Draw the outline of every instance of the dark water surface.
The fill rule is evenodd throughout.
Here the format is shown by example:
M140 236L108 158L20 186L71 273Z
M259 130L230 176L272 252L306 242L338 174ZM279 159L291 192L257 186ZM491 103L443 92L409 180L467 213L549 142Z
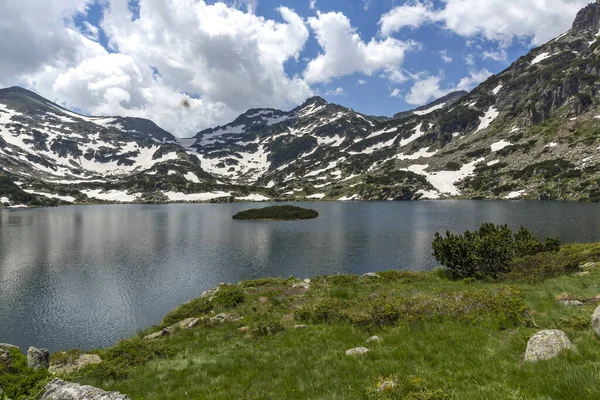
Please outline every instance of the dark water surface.
M52 351L77 347L86 349L108 345L143 328L156 323L173 308L221 282L235 282L245 279L274 276L308 277L341 272L358 273L389 269L426 270L436 266L430 245L434 232L448 229L457 232L476 228L483 222L507 223L513 228L524 225L540 236L558 236L565 242L600 241L600 205L579 203L506 201L440 201L436 202L400 202L362 203L321 202L303 204L320 212L319 219L297 222L265 222L233 221L230 216L241 210L256 207L256 204L134 205L68 207L28 210L0 210L0 342L14 343L24 349L31 345L48 348Z

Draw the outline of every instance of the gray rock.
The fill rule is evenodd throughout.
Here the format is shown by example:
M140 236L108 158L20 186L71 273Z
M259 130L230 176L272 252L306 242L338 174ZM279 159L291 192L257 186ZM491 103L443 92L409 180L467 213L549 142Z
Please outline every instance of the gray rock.
M587 270L595 267L596 265L596 263L594 262L590 262L583 264L579 266L579 269L582 269Z
M358 347L356 348L350 349L346 351L346 355L350 356L354 356L363 355L369 352L369 349L368 349L364 347Z
M161 337L167 336L171 334L171 330L167 328L163 328L163 329L155 333L148 335L143 338L146 340L153 340L157 339Z
M537 333L529 339L525 354L525 361L536 362L542 360L548 360L558 356L563 350L575 350L575 348L564 332L559 330L544 330Z
M363 274L363 277L376 278L381 278L381 276L375 273L372 273L371 272Z
M378 392L382 392L388 390L393 390L398 386L398 382L395 380L385 380L381 382L377 389Z
M593 313L591 321L592 327L596 335L600 336L600 306L598 306Z
M292 288L297 288L299 287L307 290L310 289L310 284L306 282L302 281L301 282L297 282L292 285Z
M50 364L50 355L48 349L38 349L34 347L29 347L27 354L27 364L28 368L33 368L31 369L37 370L43 368L47 369Z
M236 317L230 314L222 313L220 313L209 319L209 321L214 322L223 323L229 321L239 321L241 318Z
M581 301L575 300L560 300L558 303L564 306L571 307L578 307L583 306L583 303Z
M11 344L1 343L0 344L0 349L6 350L9 351L15 349L20 351L20 348L17 346Z
M374 342L377 343L382 341L382 339L377 336L373 336L371 337L365 342L370 343Z
M12 359L11 355L8 350L0 349L0 374L8 372L8 368L10 368L12 364Z
M208 299L208 301L212 301L217 293L219 292L220 288L221 287L217 287L213 288L203 292L200 297L203 298Z
M97 364L101 363L101 359L98 355L92 354L83 354L71 361L64 364L59 364L57 365L51 364L49 368L49 372L56 375L59 374L66 375L77 371L83 368L88 365Z
M309 327L306 325L295 325L294 328L297 329L305 329Z
M107 392L94 387L81 385L64 381L59 379L54 379L46 386L40 398L38 395L38 400L130 400L129 397L117 392Z
M167 329L172 330L170 331L177 329L190 329L197 325L200 321L200 319L198 318L188 318L179 322L168 327Z

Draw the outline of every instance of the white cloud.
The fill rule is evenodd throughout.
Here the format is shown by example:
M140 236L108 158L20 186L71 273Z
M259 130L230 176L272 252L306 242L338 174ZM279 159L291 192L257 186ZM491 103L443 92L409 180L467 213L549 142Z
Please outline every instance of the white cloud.
M396 88L390 93L390 97L402 97L400 89Z
M133 20L127 0L111 0L107 2L101 26L109 41L112 55L91 39L98 31L86 26L85 36L71 28L73 14L85 10L86 2L73 0L46 1L51 12L57 3L61 3L46 19L39 0L35 7L29 7L26 1L8 5L9 13L21 24L4 23L5 14L0 25L0 54L0 76L7 78L7 83L24 82L30 88L51 99L91 114L109 114L149 118L177 135L191 135L204 128L227 122L250 107L273 107L286 108L300 103L313 92L301 77L285 74L284 63L298 58L309 36L309 32L302 18L288 8L280 7L281 22L256 16L252 11L257 1L243 0L231 5L193 0L140 0L139 19ZM38 15L40 28L21 19L21 14ZM181 99L188 97L191 107L182 109Z
M380 33L386 37L406 27L418 27L426 23L440 23L447 29L459 35L466 37L482 36L486 39L504 43L508 43L517 38L531 38L532 44L537 45L541 44L569 29L576 14L581 8L588 4L591 0L533 0L529 1L517 0L444 0L442 8L435 8L430 1L414 1L395 8L383 15L380 21Z
M468 66L473 66L475 63L475 56L471 54L467 54L464 58L465 62Z
M344 95L345 93L344 89L340 87L335 88L337 89L333 89L326 92L326 95L331 96L337 96Z
M318 16L308 18L308 24L315 33L318 43L324 51L309 63L304 74L305 80L309 83L327 82L333 78L348 75L359 72L368 75L383 69L396 69L403 63L406 52L416 47L414 42L403 42L393 38L387 38L381 41L374 38L367 43L362 40L359 35L351 25L349 20L344 14L335 12L323 13L318 12Z
M454 86L442 88L441 84L444 78L443 73L436 76L427 76L416 81L405 98L407 103L415 105L423 105L431 101L442 97L445 95L454 91L463 90L469 91L492 75L488 70L484 69L477 71L471 71L468 76L463 78Z
M506 50L502 49L500 49L496 51L484 51L482 55L484 59L491 59L498 62L505 62L508 60L508 56Z
M445 63L450 63L453 61L452 57L448 55L448 50L444 49L446 50L441 50L439 53L440 56Z
M360 85L364 85L368 82L362 79L360 79L356 82Z
M309 0L309 8L314 10L315 8L316 10L316 4L317 0Z

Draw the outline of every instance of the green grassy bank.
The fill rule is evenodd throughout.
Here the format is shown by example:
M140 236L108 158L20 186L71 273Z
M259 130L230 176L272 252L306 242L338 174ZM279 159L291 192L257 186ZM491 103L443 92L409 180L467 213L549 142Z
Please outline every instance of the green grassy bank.
M600 341L590 327L591 315L600 302L600 264L581 265L600 261L600 244L563 246L550 256L544 253L524 260L519 271L494 280L450 280L446 271L415 273L394 271L378 273L379 277L344 275L316 277L307 282L293 279L264 279L223 286L216 292L183 305L169 314L161 325L146 330L109 348L95 351L104 361L70 375L66 379L124 393L135 399L462 399L600 399ZM528 339L540 329L560 329L565 331L578 351L563 353L555 359L533 363L523 362L523 356ZM24 365L24 356L13 352L17 366L0 375L0 385L11 399L34 397L41 385L50 378L47 372L28 372ZM172 334L151 341L142 337L189 317L199 317L201 321L191 329L175 329ZM367 354L352 357L345 354L345 350L364 346L370 350ZM570 307L558 303L558 299L579 299L584 306ZM378 391L378 385L387 380L396 380L396 388ZM372 335L377 335L382 341L366 343ZM218 323L213 317L220 313L228 314ZM53 360L59 362L68 355L55 354Z

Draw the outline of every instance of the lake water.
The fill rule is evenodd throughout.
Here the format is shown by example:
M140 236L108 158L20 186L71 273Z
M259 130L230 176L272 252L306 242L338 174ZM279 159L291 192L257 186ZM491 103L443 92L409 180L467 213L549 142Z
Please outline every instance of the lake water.
M256 204L129 205L68 207L28 210L0 210L0 342L14 343L24 349L31 345L48 348L52 351L77 347L86 349L108 345L141 329L159 322L166 313L183 302L199 296L203 291L220 283L263 277L305 277L342 272L361 274L366 272L391 269L427 270L437 266L431 254L431 242L435 231L476 229L482 222L508 223L513 228L524 225L540 236L557 236L565 242L600 241L600 205L582 203L507 201L440 201L436 202L393 202L365 203L319 202L301 204L319 211L319 219L296 222L263 222L233 221L230 216L241 210L256 207Z

